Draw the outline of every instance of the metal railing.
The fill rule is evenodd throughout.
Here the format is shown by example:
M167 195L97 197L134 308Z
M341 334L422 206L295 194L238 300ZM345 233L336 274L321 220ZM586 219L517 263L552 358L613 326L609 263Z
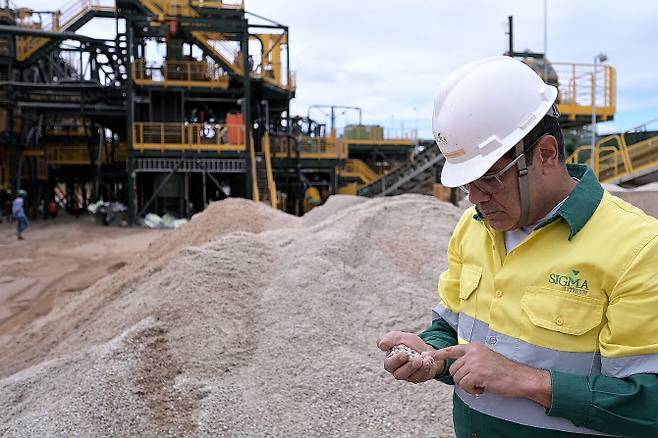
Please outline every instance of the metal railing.
M50 145L46 150L46 158L48 163L55 164L70 164L89 165L92 161L90 160L88 147L84 145L68 145L62 146Z
M164 18L164 16L181 16L194 17L200 15L195 8L223 9L244 10L244 0L225 1L217 0L140 0L142 4L148 8L152 12Z
M244 0L223 1L217 0L190 0L190 5L194 7L210 8L219 9L229 9L244 10Z
M374 171L366 164L362 161L358 159L348 159L344 166L340 171L341 176L348 177L359 178L365 183L363 184L368 184L376 180L382 176Z
M40 14L40 17L46 17L38 22L28 21L23 22L19 21L16 25L24 27L54 32L64 31L89 11L115 11L114 5L108 0L73 0L51 14ZM36 37L32 36L20 36L16 38L16 55L18 60L22 61L28 58L40 48L48 42L49 38Z
M218 32L210 32L192 31L193 37L213 55L213 57L219 60L218 62L222 62L228 66L236 73L242 75L243 71L242 57L240 55L238 42L224 40L225 36Z
M84 145L64 145L52 144L47 147L45 156L48 164L71 165L88 165L96 161L97 157L90 159L88 146ZM103 147L101 151L101 161L106 162L111 158L113 162L121 162L126 161L128 154L126 143L120 143L115 150L114 154L110 153L110 148Z
M345 142L334 137L311 137L305 136L298 139L300 151L300 158L305 159L346 159L348 156L348 147ZM272 144L272 150L274 158L287 159L292 159L296 158L296 152L294 147L290 141L286 138L282 138Z
M383 196L402 193L426 181L435 177L434 170L437 166L442 166L445 160L438 147L433 146L425 149L416 156L415 159L404 164L400 167L385 174L376 180L358 189L357 194L368 197Z
M631 179L634 175L654 168L658 169L658 135L647 131L647 127L657 122L657 118L619 134L614 134L604 137L597 141L592 160L591 145L583 145L577 148L567 159L567 163L584 163L589 164L600 181L619 181L625 179ZM646 133L642 139L638 140L637 136L642 133Z
M209 32L193 31L192 34L196 40L218 59L232 69L235 74L244 75L244 63L238 42L226 39L226 35L218 32ZM297 83L296 72L292 70L279 74L283 68L281 64L271 64L272 69L264 71L262 69L262 65L249 65L250 73L251 77L262 79L278 87L291 91L296 90ZM281 46L277 46L277 50L281 50Z
M135 122L133 126L133 148L139 150L185 150L208 151L245 151L245 125L230 125L210 123L170 123L148 122Z
M593 103L597 116L605 118L614 116L616 106L616 70L611 65L597 65L595 73L593 64L553 63L553 67L557 73L559 94L558 100L561 113L568 116L585 115L591 115Z
M143 85L147 84L164 85L164 86L171 85L192 87L199 86L214 88L227 88L229 83L229 77L219 65L198 61L166 61L163 65L157 66L149 66L141 59L135 61L132 65L133 78L136 83Z
M268 185L269 194L269 198L271 202L271 206L278 209L279 202L277 198L277 194L276 185L274 178L271 161L272 157L270 143L269 135L267 133L263 138L262 144L263 154L265 162Z

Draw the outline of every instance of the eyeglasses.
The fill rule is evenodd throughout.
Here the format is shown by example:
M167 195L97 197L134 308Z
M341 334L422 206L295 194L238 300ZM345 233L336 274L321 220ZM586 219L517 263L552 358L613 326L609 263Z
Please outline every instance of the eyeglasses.
M487 194L492 195L502 191L504 188L504 184L500 178L518 162L522 156L533 148L544 136L543 135L535 141L513 160L502 169L494 174L490 175L485 175L470 183L460 186L460 189L469 194L471 185L475 185L479 190Z

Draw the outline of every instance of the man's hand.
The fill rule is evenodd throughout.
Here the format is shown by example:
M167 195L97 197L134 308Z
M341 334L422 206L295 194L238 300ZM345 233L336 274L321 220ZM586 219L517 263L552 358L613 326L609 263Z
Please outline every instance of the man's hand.
M385 358L384 363L384 369L393 375L396 379L408 381L412 383L418 383L433 379L444 367L444 360L437 361L430 357L422 357L410 358L406 352L399 352ZM377 340L377 345L379 349L387 353L395 346L402 344L420 353L427 351L436 351L415 334L396 331L388 332L383 338Z
M470 394L479 395L486 391L509 397L519 397L531 399L539 403L545 407L550 409L552 393L550 373L545 370L536 369L514 362L478 343L470 343L422 353L424 357L433 357L435 361L441 361L450 358L456 361L448 368L456 384Z

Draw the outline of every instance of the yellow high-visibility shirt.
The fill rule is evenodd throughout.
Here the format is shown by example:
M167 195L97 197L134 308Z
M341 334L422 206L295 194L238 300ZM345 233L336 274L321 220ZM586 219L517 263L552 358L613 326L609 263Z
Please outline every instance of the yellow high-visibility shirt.
M510 359L532 367L550 370L553 377L554 405L560 402L556 379L561 375L604 376L620 379L644 373L658 374L658 220L648 216L639 209L604 191L592 173L584 166L569 166L569 170L580 182L554 216L539 224L522 243L507 253L503 233L492 229L473 207L466 211L454 231L448 250L448 270L441 275L439 283L440 304L433 311L455 330L459 343L479 342ZM456 394L461 401L477 412L515 423L558 431L591 434L601 433L575 424L569 419L549 413L540 405L530 400L508 398L489 393L477 398L456 387Z

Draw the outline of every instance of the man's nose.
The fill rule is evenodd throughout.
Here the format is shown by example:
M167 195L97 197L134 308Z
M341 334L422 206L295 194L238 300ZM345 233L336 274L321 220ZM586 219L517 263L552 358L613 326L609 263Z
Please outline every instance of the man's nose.
M470 202L474 204L485 202L491 199L492 195L482 190L475 184L470 184L469 189L469 193L468 197Z

